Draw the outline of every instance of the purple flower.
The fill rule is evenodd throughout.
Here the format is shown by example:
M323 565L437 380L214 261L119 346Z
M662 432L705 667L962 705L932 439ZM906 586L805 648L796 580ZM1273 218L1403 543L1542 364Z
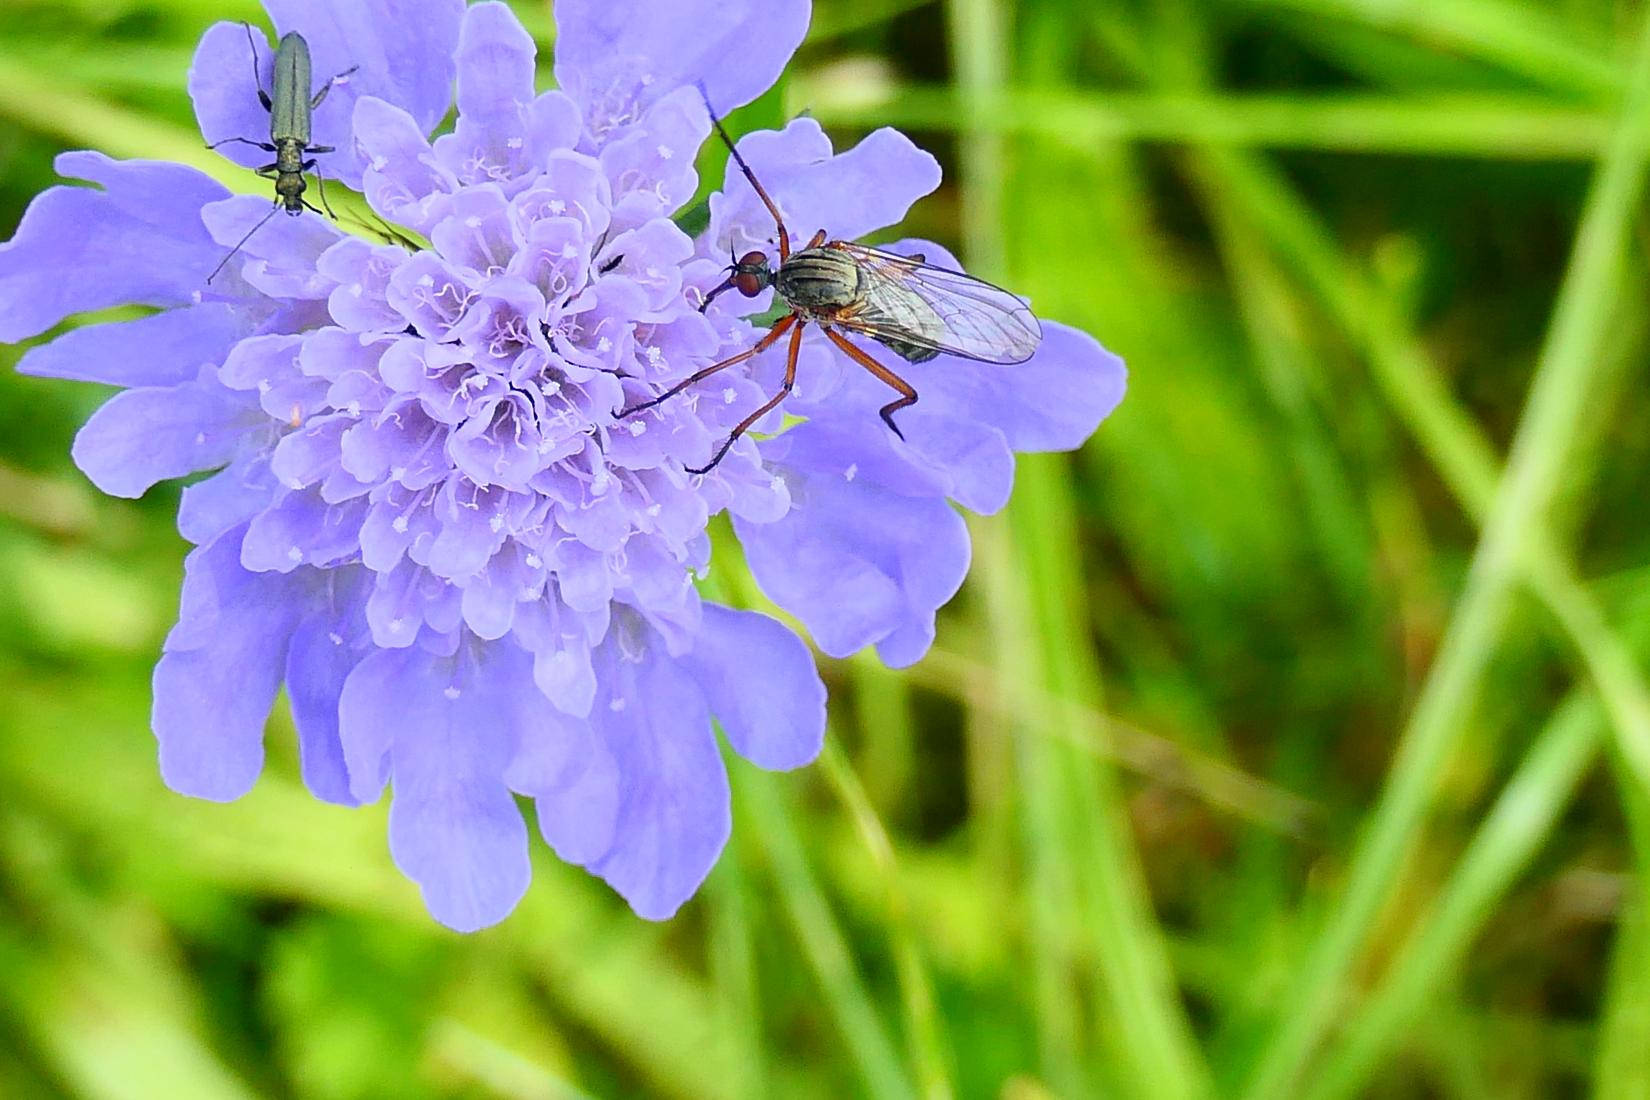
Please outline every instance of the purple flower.
M967 533L951 502L985 513L1006 503L1016 451L1076 448L1122 396L1122 364L1085 335L1055 324L1030 363L1000 368L947 357L901 369L923 395L894 438L875 416L887 392L834 348L810 338L788 412L807 419L783 432L777 411L706 475L689 475L776 386L782 348L629 419L616 414L759 337L743 316L768 304L727 295L699 312L731 249L767 248L775 227L741 176L731 176L699 241L672 221L696 191L695 157L711 131L696 80L723 110L751 101L772 83L806 31L807 0L615 4L560 0L556 92L534 90L534 45L503 3L266 0L277 30L307 36L318 82L358 65L314 113L321 172L363 192L377 214L431 242L421 251L347 235L322 217L275 218L208 285L205 278L268 208L181 166L66 153L58 170L96 187L56 187L39 197L0 254L0 341L26 340L75 314L125 303L156 307L149 317L76 329L24 357L25 373L124 386L79 433L74 460L107 493L136 498L158 481L215 470L183 492L178 526L191 543L180 615L155 671L153 721L164 779L183 794L227 801L248 791L262 767L264 722L282 683L290 694L306 782L317 797L352 806L391 792L390 851L441 922L466 931L503 919L528 886L527 836L515 795L533 798L541 833L558 854L604 878L645 918L666 919L696 890L729 835L728 784L711 719L740 754L765 769L797 768L818 753L825 693L804 642L778 621L701 601L693 582L709 565L708 519L730 511L761 586L835 656L872 644L893 665L919 660L968 566ZM806 119L740 143L800 240L821 228L845 240L894 224L940 180L934 160L888 129L839 155ZM203 36L189 81L205 139L262 138L269 124L248 78L244 29L220 23ZM458 123L430 141L451 104L455 76ZM234 143L223 152L249 166L263 156ZM900 246L955 265L936 244ZM260 38L257 63L267 86L272 55Z

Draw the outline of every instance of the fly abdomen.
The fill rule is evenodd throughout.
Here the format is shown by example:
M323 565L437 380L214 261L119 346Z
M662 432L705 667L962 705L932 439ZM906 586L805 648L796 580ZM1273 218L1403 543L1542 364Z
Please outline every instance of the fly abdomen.
M855 260L841 252L823 248L812 248L796 252L780 268L775 277L775 286L779 294L793 307L804 309L828 309L848 307L858 301L862 294L862 277Z

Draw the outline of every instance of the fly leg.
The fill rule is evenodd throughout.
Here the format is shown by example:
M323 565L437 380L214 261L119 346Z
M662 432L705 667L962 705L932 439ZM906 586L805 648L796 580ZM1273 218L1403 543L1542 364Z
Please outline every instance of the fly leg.
M880 409L880 415L887 425L900 439L905 440L903 433L893 420L894 413L917 403L919 395L915 389L901 377L849 341L836 330L825 328L827 337L842 350L879 380L901 394L901 398Z
M757 422L787 398L794 387L801 343L805 325L799 323L794 328L789 346L785 374L779 391L763 405L744 419L735 427L707 465L701 468L687 470L689 474L703 475L717 466L736 441Z
M781 318L752 348L700 370L659 395L645 402L626 408L616 415L622 419L660 404L701 380L728 368L747 361L771 347L798 323L800 317L794 313Z

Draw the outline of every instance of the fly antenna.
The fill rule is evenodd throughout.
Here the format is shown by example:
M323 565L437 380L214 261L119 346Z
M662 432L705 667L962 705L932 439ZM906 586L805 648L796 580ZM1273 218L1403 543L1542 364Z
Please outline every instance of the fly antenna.
M757 179L754 173L739 151L713 106L704 83L700 81L696 85L701 94L711 122L730 152L732 157L773 218L778 229L781 262L788 260L790 253L789 234L778 208Z
M230 260L234 258L251 238L256 233L269 221L280 208L279 203L271 207L270 211L250 229L224 258L208 277L207 281L209 285L224 268Z

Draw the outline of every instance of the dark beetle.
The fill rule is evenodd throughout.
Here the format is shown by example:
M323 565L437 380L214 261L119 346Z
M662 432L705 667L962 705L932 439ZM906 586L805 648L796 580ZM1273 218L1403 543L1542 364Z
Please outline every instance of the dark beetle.
M246 29L252 53L259 100L270 116L270 141L260 142L240 137L227 138L208 147L213 148L230 143L248 144L275 155L275 161L254 170L258 175L275 181L275 209L252 228L209 276L209 283L278 209L294 217L307 210L323 213L303 198L307 187L304 173L316 170L314 155L334 152L334 147L312 145L312 112L322 104L335 84L357 71L358 65L334 76L317 92L311 95L312 67L308 42L297 32L289 32L279 41L273 66L273 93L265 93L258 79L256 45L250 25ZM323 178L316 174L325 213L337 219L326 199Z

